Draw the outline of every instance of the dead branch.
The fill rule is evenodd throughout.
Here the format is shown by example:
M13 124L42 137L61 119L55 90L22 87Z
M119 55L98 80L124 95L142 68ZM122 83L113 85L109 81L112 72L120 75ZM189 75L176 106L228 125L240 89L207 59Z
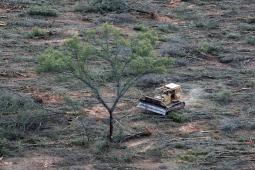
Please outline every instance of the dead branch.
M147 137L151 135L151 132L147 129L143 132L137 133L132 135L128 135L123 138L120 142L121 143L126 142L130 140L138 139L143 137Z

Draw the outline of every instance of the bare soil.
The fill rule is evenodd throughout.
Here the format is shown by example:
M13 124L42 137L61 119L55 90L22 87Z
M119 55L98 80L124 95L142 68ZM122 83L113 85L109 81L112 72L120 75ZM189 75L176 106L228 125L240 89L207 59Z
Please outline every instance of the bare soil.
M76 1L59 0L53 2L34 0L12 1L0 1L0 21L5 22L7 26L0 26L0 86L5 87L23 95L31 98L42 106L60 112L57 116L52 111L52 117L42 130L27 134L26 138L20 140L19 150L13 155L4 155L0 160L0 169L12 170L57 169L156 169L216 169L220 170L235 169L251 170L255 169L255 47L247 43L246 38L255 35L254 30L247 30L244 26L248 24L255 28L254 23L247 23L247 18L255 16L255 3L251 0L237 0L233 1L225 0L216 1L196 0L185 1L177 0L156 0L150 3L156 7L157 17L153 18L142 13L132 12L128 14L131 18L126 21L118 18L123 15L114 13L102 14L76 12L74 8ZM80 82L58 74L36 72L38 55L45 49L51 46L58 47L67 39L73 36L78 36L81 31L99 27L104 21L113 22L114 25L122 30L124 35L129 35L135 33L134 27L141 24L156 29L162 38L158 43L157 52L161 55L165 55L173 58L174 62L168 73L164 77L165 82L174 82L182 85L183 91L183 99L186 103L185 109L176 112L184 118L183 122L174 122L170 115L165 117L143 113L135 107L141 94L149 94L154 90L154 86L147 88L135 87L128 93L119 106L115 114L115 138L136 133L147 129L152 133L150 137L141 138L114 145L105 150L101 148L108 130L107 121L108 116L104 109L95 101L89 92ZM28 16L27 11L33 4L50 5L59 11L58 17ZM25 36L35 25L53 33L46 38L32 39ZM67 98L82 106L77 114L73 108ZM79 142L85 134L91 140L84 144ZM222 92L230 92L230 99L225 101ZM211 45L212 51L204 49L206 43ZM111 92L105 88L105 93L110 98ZM236 34L235 38L229 34Z

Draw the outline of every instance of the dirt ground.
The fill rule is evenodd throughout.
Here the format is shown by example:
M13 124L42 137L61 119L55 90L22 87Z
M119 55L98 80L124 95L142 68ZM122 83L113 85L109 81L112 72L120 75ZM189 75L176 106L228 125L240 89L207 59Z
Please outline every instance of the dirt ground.
M16 141L10 141L19 149L13 155L3 155L0 159L0 169L12 170L59 169L148 169L152 170L163 169L175 170L180 169L210 169L233 170L231 169L255 170L255 45L247 42L248 37L255 36L255 3L251 0L191 0L187 1L175 0L155 0L151 2L151 11L157 13L156 17L135 11L101 14L76 12L75 8L76 0L57 0L53 2L37 0L2 0L0 4L0 21L4 23L0 28L0 89L7 88L32 99L41 106L56 111L61 114L52 113L52 117L44 122L44 127L38 131L26 133L25 137ZM174 82L182 85L183 93L183 99L186 103L186 108L173 114L181 115L182 121L176 122L171 115L164 117L155 115L145 114L135 107L141 94L153 91L158 81L157 75L152 76L130 91L118 108L115 114L115 138L119 139L122 135L138 133L146 129L152 132L150 136L121 143L108 148L104 148L104 136L107 129L107 113L91 96L88 90L82 86L80 82L59 74L36 72L38 54L50 46L58 47L67 39L73 36L78 36L81 31L98 27L105 22L112 23L127 35L133 34L137 31L136 27L143 25L155 29L161 37L157 46L157 52L161 55L172 57L174 61L167 74L163 76L164 82ZM28 14L29 8L35 5L50 6L58 11L58 15L54 17L40 16L32 16ZM35 27L39 27L47 31L47 36L40 38L30 38L26 35ZM82 104L79 113L73 111L69 101ZM83 142L83 136L91 140ZM149 85L154 84L145 88L143 84Z

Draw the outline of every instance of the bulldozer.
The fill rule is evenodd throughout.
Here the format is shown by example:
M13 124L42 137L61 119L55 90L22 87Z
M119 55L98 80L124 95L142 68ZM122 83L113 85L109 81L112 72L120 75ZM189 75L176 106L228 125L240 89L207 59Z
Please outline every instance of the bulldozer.
M181 95L182 90L180 85L173 83L169 83L171 84L166 84L160 87L155 90L156 94L154 97L145 96L140 99L138 104L137 107L144 110L163 115L165 115L170 112L173 111L181 109L185 107L185 102L180 101Z

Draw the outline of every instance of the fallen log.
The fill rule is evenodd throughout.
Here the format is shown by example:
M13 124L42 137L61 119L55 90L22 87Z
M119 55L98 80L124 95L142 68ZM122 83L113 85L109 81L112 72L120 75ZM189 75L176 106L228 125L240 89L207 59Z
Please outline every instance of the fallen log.
M150 136L151 134L151 133L147 128L144 132L140 132L138 133L125 136L120 142L121 143L136 139L137 139Z

